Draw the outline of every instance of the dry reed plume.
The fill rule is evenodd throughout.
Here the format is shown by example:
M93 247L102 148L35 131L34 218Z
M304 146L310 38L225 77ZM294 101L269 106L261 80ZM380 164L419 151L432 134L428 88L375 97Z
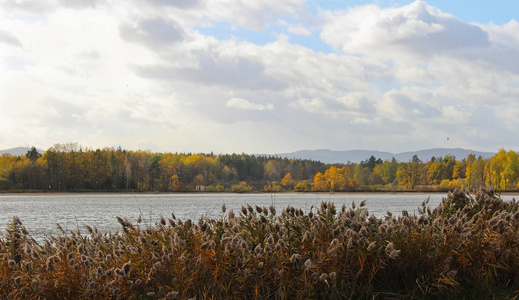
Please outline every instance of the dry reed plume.
M86 225L87 234L72 232L66 236L51 237L40 243L29 235L19 219L15 217L0 240L0 299L192 299L360 299L515 298L519 289L519 210L517 201L504 201L492 191L479 190L474 192L454 191L447 196L437 208L430 209L425 200L417 216L402 212L401 217L389 214L382 218L373 217L364 207L365 203L339 208L327 201L306 213L290 206L278 213L274 207L245 206L237 213L222 206L222 217L213 219L203 218L197 220L162 219L152 227L141 226L140 219L134 224L123 218L117 218L122 228L121 233L103 233Z

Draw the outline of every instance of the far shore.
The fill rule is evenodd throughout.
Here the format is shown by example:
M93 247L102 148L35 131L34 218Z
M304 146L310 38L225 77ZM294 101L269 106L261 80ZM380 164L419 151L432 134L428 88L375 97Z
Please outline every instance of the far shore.
M446 194L449 192L443 191L368 191L355 191L347 192L343 191L339 192L318 192L314 191L308 192L298 192L288 191L272 193L266 192L235 193L231 192L204 192L194 191L172 192L162 192L120 191L81 191L75 192L71 191L61 192L51 191L47 192L43 191L22 191L18 192L8 191L10 192L0 191L0 197L5 196L56 196L79 195L86 195L90 194L95 195L112 195L116 194L121 195L135 195L139 194L144 195L154 195L159 194L163 195L200 194L200 195L209 194L270 194L274 195L279 194L290 194L294 195L307 194L331 194L344 195L367 194L386 194L391 195L400 194L404 195L409 194ZM499 192L498 195L515 196L519 196L519 192L515 191L506 191L504 192Z

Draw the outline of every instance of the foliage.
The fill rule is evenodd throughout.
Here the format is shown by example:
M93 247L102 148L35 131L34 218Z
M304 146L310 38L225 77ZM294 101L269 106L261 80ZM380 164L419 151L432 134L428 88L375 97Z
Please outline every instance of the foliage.
M291 186L291 178L295 181L311 179L314 175L315 170L324 170L324 164L309 160L298 160L283 158L242 154L222 155L204 154L152 153L148 151L128 151L120 149L107 148L95 150L81 147L76 144L57 144L40 155L33 146L26 155L14 156L7 154L0 156L0 190L81 191L87 190L98 191L117 191L121 190L142 191L193 191L198 186L226 187L226 190L231 191L233 182L246 181L252 185L265 180L280 180L290 174L285 181Z
M243 181L238 184L232 186L231 191L237 193L243 193L252 191L253 187L249 186L245 181Z
M269 184L268 184L264 186L263 191L266 192L281 192L282 190L282 186L274 182Z
M479 190L472 193L457 190L447 196L437 208L430 209L425 200L416 217L404 212L399 216L387 215L381 219L370 214L361 204L338 208L328 201L306 212L290 206L278 213L275 207L243 206L238 213L223 208L221 217L213 219L202 218L197 221L161 218L153 227L141 227L141 218L135 224L118 217L122 233L103 233L86 225L87 234L73 231L63 236L52 236L40 243L29 235L18 218L14 218L0 242L0 299L185 299L195 297L199 299L318 299L434 299L515 298L519 289L519 204L514 200L505 202L492 191Z
M493 157L487 159L477 158L471 154L460 160L450 155L443 157L433 157L427 162L421 161L416 155L409 162L398 162L394 159L383 161L372 156L368 159L357 164L335 164L331 165L309 160L301 160L258 155L236 154L226 154L222 155L204 154L152 153L148 151L131 151L109 148L92 150L72 143L55 145L42 154L38 153L36 148L32 147L26 155L14 156L7 154L0 156L0 190L81 191L149 191L178 192L193 191L198 187L223 187L225 191L232 191L237 182L245 182L259 191L274 192L281 190L305 190L303 181L310 190L319 192L356 191L444 191L456 188L490 188L502 191L512 191L519 190L519 156L516 152L502 149Z
M285 187L286 188L290 187L293 183L293 179L290 173L287 173L283 178L281 181L281 185Z
M295 185L294 187L294 191L297 192L306 192L310 191L309 187L308 186L306 179L305 181L300 182Z

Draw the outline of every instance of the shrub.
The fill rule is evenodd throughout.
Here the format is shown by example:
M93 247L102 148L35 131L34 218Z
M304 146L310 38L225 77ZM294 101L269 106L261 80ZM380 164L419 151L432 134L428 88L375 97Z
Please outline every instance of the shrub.
M244 182L239 182L241 183L237 185L233 185L231 188L231 191L237 193L241 193L250 192L253 188L247 184L247 183L243 181Z
M305 181L300 182L295 185L294 187L294 191L299 192L306 192L310 191L309 187L308 186L306 179Z
M0 178L0 190L8 190L12 188L13 186L13 185L12 181L6 178Z
M205 191L210 192L223 192L225 191L225 187L222 185L210 185L205 187Z
M437 208L431 209L425 200L416 217L404 211L399 217L389 213L381 219L369 214L362 204L338 208L332 203L324 202L317 208L312 207L307 213L290 205L278 214L275 207L243 206L239 212L229 211L222 207L223 216L216 219L202 218L198 220L161 219L155 226L141 228L140 219L134 224L123 218L116 218L121 225L121 233L103 233L86 225L87 234L83 235L76 231L67 236L52 236L40 243L32 239L18 219L14 218L0 242L0 298L27 299L164 299L208 298L221 299L235 298L252 299L314 299L457 298L462 299L515 298L519 289L519 205L515 200L504 201L492 191L482 190L471 192L456 190L448 195Z
M270 185L265 185L263 189L264 192L279 192L283 189L282 188L280 185L274 184L268 184Z

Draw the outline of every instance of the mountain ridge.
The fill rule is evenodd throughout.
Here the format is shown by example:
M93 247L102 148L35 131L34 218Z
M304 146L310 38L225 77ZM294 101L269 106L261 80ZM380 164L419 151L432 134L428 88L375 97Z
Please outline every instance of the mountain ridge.
M288 153L275 154L274 156L301 159L309 159L331 164L336 163L341 163L345 164L350 163L359 163L368 159L373 156L377 159L390 160L394 157L398 162L406 162L412 160L413 156L417 155L420 160L424 161L428 161L433 157L443 157L447 155L453 155L456 159L460 160L467 157L468 154L473 154L477 157L480 156L485 159L489 158L497 154L493 152L484 152L467 149L457 148L432 148L415 151L408 151L399 153L395 153L372 150L355 150L335 151L327 149L307 150L301 150Z
M417 155L420 160L424 161L428 161L433 157L444 157L447 155L453 155L456 159L461 160L471 153L478 157L480 156L485 159L489 158L497 154L493 152L484 152L467 149L457 148L432 148L415 151L409 151L398 153L394 153L382 151L370 150L350 150L336 151L327 149L305 150L300 150L288 153L273 154L274 156L301 159L309 159L329 164L338 163L346 164L349 163L359 163L368 159L373 156L377 159L386 160L390 160L394 157L398 162L406 162L411 160L414 155ZM16 147L11 149L0 150L0 155L7 153L16 156L26 154L30 147ZM38 149L39 154L46 151Z
M6 149L4 150L0 150L0 155L6 154L10 154L14 156L24 155L32 148L30 147L16 147L14 148ZM37 149L39 153L43 153L44 151Z

